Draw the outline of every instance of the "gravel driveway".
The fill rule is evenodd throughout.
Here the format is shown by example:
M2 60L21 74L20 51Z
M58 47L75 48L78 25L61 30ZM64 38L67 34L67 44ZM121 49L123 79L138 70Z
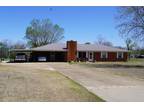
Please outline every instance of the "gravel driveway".
M63 74L74 80L79 83L85 87L90 91L96 94L102 98L107 101L115 102L116 101L120 101L124 102L129 101L144 101L144 80L140 79L138 78L140 77L131 77L130 75L126 75L128 72L129 74L132 70L133 71L141 73L141 75L144 75L144 69L136 69L136 71L135 70L134 68L128 68L130 69L125 68L125 69L118 68L114 70L110 68L98 68L82 66L77 64L59 63L48 63L48 65L57 70ZM125 72L125 74L120 74L123 73L124 73L120 71L125 71ZM116 72L113 72L114 71Z

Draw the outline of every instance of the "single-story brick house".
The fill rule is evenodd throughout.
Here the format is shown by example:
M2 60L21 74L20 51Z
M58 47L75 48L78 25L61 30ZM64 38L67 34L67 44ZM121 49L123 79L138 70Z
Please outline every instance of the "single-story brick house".
M50 44L35 48L27 49L15 49L10 51L10 54L13 54L14 56L15 61L25 61L30 62L28 61L36 62L41 61L54 62L58 62L75 61L94 61L92 62L99 61L127 61L128 55L128 51L124 49L114 48L116 47L110 47L102 45L92 44L78 44L76 43L78 42L70 40L72 41L67 41L67 43L66 44L58 43Z

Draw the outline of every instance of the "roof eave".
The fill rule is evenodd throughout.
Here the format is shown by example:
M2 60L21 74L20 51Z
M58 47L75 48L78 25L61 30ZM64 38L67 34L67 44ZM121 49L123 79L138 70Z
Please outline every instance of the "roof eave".
M114 50L116 51L110 50L76 50L80 52L81 51L94 52L128 52L130 51L124 50Z

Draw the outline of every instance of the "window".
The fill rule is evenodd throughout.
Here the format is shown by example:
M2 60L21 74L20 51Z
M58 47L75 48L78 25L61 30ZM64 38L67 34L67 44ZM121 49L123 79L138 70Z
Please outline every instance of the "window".
M24 55L16 55L15 61L16 60L26 60L26 56Z
M46 57L45 57L41 56L43 57L38 57L38 61L46 61Z
M103 59L107 58L107 52L101 52L101 58Z
M90 51L89 58L90 59L92 59L92 53Z
M122 59L123 57L123 52L117 52L117 57L118 59Z
M27 58L25 53L17 53L15 59L15 61L26 61L26 57Z

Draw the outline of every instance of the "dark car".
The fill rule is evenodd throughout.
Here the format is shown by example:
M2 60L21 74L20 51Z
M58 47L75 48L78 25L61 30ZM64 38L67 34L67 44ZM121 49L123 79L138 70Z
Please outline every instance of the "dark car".
M136 57L138 58L144 58L144 55L140 55L138 56Z

